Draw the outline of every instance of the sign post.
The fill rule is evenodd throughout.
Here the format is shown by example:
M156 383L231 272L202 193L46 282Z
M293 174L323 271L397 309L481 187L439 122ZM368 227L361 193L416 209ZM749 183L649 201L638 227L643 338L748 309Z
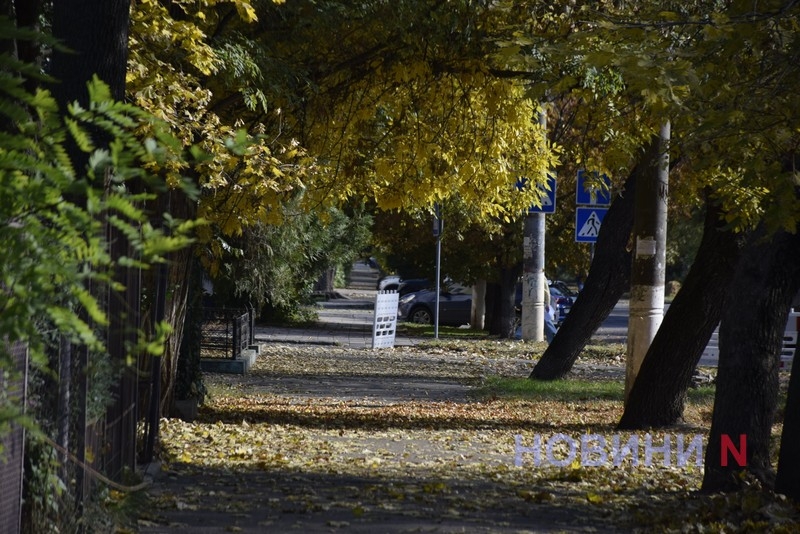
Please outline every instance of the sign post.
M435 296L434 323L434 339L438 339L439 329L440 284L441 282L441 236L443 228L440 206L438 202L434 206L435 214L434 212L433 234L436 239L436 273Z

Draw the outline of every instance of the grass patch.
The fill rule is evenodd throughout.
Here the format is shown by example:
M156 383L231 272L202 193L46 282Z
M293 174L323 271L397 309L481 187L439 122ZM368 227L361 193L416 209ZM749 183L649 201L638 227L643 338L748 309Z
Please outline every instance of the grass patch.
M488 335L487 331L474 329L448 326L439 326L439 338L460 339L485 339ZM404 322L398 325L398 330L402 330L408 335L418 337L428 337L433 338L434 334L434 329L433 325L428 325Z
M626 357L626 345L618 343L592 343L584 347L580 354L579 361L584 360L596 360L614 362L624 362Z
M621 381L605 380L558 380L548 381L532 380L525 378L513 378L489 377L483 387L477 389L475 395L486 398L512 398L528 400L573 401L596 400L615 400L622 401L624 397L624 385Z
M689 402L695 404L705 404L712 405L714 400L715 392L715 387L710 385L696 388L690 388L687 393Z
M565 402L593 400L601 400L624 401L624 382L614 380L557 380L549 381L533 380L526 378L515 378L489 377L484 385L476 390L475 395L484 398L496 398L530 400L544 400ZM693 404L706 404L713 403L715 390L713 386L704 386L699 388L692 388L687 393L689 402Z

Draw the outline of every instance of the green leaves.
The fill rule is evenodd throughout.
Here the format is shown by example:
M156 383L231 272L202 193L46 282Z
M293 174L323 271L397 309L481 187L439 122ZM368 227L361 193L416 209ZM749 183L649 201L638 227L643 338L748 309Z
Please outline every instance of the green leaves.
M42 335L36 322L48 317L62 335L102 353L104 344L94 329L108 325L107 317L94 292L111 281L110 272L119 264L144 267L189 244L196 225L169 219L169 235L160 224L152 225L153 215L145 211L143 202L152 197L159 180L148 172L143 163L181 161L184 156L174 149L177 144L140 140L137 132L145 126L160 140L169 139L161 127L139 108L111 100L108 86L96 78L88 83L91 100L87 108L73 104L60 115L52 97L45 91L25 92L17 80L0 71L0 110L16 121L3 133L0 148L0 254L0 339L28 342L34 361L41 361ZM113 225L129 238L133 253L131 258L111 256L105 226ZM86 169L74 168L66 147L68 142L89 155ZM142 180L136 187L146 191L133 194L132 179ZM110 284L111 291L122 289Z

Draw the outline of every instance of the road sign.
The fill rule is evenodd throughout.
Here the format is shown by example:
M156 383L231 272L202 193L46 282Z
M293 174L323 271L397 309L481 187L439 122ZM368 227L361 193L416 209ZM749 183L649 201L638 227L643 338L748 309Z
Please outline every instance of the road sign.
M542 213L551 214L555 212L556 200L556 180L554 176L548 175L546 186L542 184L538 184L538 187L542 195L541 200L541 206L531 205L529 208L528 213ZM522 190L528 182L527 178L522 178L517 181L516 186L519 190Z
M585 207L576 207L576 227L575 242L595 243L597 239L602 221L606 214L609 208Z
M599 188L587 182L589 177L587 172L583 170L579 170L577 175L576 198L576 204L580 205L607 206L611 204L610 180L605 174L598 177L597 173L593 173L592 179L601 179L606 188Z
M556 200L556 192L557 188L555 176L548 176L547 181L547 186L540 184L538 187L543 195L541 198L541 206L531 205L529 208L529 213L544 213L551 214L555 212Z

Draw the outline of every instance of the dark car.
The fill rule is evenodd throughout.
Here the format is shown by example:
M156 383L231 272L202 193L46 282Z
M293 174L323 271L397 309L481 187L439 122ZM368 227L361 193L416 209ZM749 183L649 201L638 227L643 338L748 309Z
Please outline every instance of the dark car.
M398 288L401 280L399 275L385 275L378 280L376 288L378 290L392 291L396 291Z
M550 289L551 303L553 303L558 313L557 314L556 325L559 327L571 309L574 302L574 297L564 294L561 289L554 285L550 285Z
M561 280L555 280L549 282L549 286L558 289L563 296L570 297L574 299L578 294L565 282Z
M402 279L398 288L398 292L401 297L409 293L410 293L426 289L431 289L431 283L429 279L425 278L416 278L412 279Z
M440 289L439 306L439 325L459 326L469 324L471 319L472 293L471 288L455 284L446 284ZM432 290L422 290L405 294L399 299L398 312L398 319L421 324L433 324L436 299L436 292Z
M443 325L458 326L469 324L471 320L472 296L471 288L455 284L445 284L442 288L440 294L440 313L439 324ZM400 297L398 308L398 319L421 324L433 324L436 294L435 290L420 290ZM569 312L573 303L572 297L563 295L556 287L550 287L551 302L555 305L558 312L557 325L561 323ZM517 286L516 305L520 309L522 295L521 286Z
M558 283L552 283L549 285L551 304L556 308L556 326L560 326L564 319L571 309L574 302L574 297L568 293L566 295ZM516 290L516 296L515 305L519 314L521 309L522 293L522 285L518 283Z

